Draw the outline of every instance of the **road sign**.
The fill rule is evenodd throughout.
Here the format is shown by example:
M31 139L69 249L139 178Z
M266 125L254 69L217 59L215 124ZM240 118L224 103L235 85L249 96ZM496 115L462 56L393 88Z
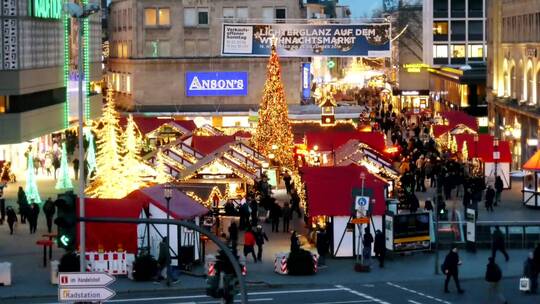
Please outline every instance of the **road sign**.
M369 210L369 199L371 199L367 196L356 196L355 201L355 209L360 213L364 215L366 215Z
M113 283L116 279L112 276L106 273L59 273L59 286L66 287L79 287L92 286L103 287Z
M365 217L361 217L357 218L353 218L351 221L351 223L356 224L369 224L369 218Z
M115 296L117 294L112 290L105 287L63 287L59 288L58 297L59 301L64 302L90 302L105 301Z

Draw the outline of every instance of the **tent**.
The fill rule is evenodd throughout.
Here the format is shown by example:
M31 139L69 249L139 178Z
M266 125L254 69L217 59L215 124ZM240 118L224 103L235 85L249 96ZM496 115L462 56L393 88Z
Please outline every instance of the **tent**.
M209 210L181 191L173 187L172 194L169 204L169 211L167 209L167 202L164 196L164 192L162 184L149 187L137 190L128 195L128 198L135 199L141 202L145 210L137 215L143 218L166 219L168 212L170 219L191 221L197 224L200 222L200 217L207 214ZM176 225L169 225L169 244L173 261L173 265L177 265L179 257L183 254L193 254L193 260L199 260L201 257L201 245L199 233L191 230L184 227L180 227L180 234ZM149 247L151 254L157 257L159 253L159 244L163 237L167 236L167 225L162 224L158 225L139 224L137 230L138 236L141 241L138 246L145 247Z
M540 150L538 150L528 161L523 164L522 169L530 172L530 174L526 174L523 178L523 187L522 191L523 195L523 204L526 206L536 208L540 208L539 174L540 174Z
M354 229L349 229L349 221L354 209L354 196L362 196L362 186L361 173L365 174L363 194L371 199L371 221L370 228L374 236L375 229L383 229L382 224L383 217L386 210L387 183L364 168L353 164L348 166L332 167L307 167L301 168L302 178L306 186L307 198L307 213L309 217L324 216L330 218L331 244L332 255L338 257L349 257L355 255L355 239L358 234L358 226Z

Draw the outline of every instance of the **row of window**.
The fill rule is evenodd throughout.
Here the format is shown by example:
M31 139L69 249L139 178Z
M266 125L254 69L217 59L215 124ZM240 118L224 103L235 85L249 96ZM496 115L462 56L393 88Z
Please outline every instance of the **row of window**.
M448 45L445 44L441 45L433 45L433 58L449 58L447 57L455 58L484 58L484 45L480 44L467 44L469 45L461 44L456 44Z
M132 29L132 8L127 8L129 9L116 10L112 12L111 24L110 25L113 32L123 31L127 31L128 29Z
M133 41L130 40L126 41L113 41L110 46L110 57L117 58L129 58L132 54L132 42Z
M171 24L170 8L164 7L144 8L144 23L146 27L169 27ZM201 7L197 8L183 8L184 18L183 22L185 27L207 26L210 24L209 15L209 9L206 7ZM223 7L223 17L225 20L230 19L245 20L249 18L249 7ZM286 8L264 7L262 9L262 18L264 22L270 22L287 18Z
M448 41L449 37L451 41L461 40L477 40L481 41L485 38L483 37L484 29L483 20L475 20L473 21L468 21L467 23L464 21L435 21L433 24L433 41Z
M210 51L211 47L210 43L208 39L185 39L183 44L184 48L184 52L183 52L185 56L195 56L199 57L210 56ZM164 40L151 40L145 42L144 56L150 58L167 57L172 56L171 51L171 46L170 41Z
M433 0L433 18L448 18L450 12L450 17L455 18L461 18L465 17L474 18L483 17L484 15L483 0Z
M502 36L503 42L519 42L540 41L540 12L535 13L531 13L518 16L504 17L502 20Z
M127 73L113 72L112 71L108 73L108 82L113 91L121 93L131 94L132 90L131 91L132 86L131 79L131 74Z

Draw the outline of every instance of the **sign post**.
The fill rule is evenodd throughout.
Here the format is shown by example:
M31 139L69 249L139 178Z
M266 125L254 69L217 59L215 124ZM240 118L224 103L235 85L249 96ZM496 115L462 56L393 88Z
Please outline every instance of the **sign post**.
M114 282L116 278L106 273L80 273L59 273L58 282L59 282L58 299L61 302L99 302L108 300L116 295L116 292L106 287Z

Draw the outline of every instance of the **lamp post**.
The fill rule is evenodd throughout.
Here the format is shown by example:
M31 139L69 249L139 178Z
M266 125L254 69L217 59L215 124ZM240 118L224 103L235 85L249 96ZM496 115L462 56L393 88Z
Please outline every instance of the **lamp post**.
M66 3L63 10L73 18L77 20L78 25L78 130L79 162L83 163L83 168L79 172L79 218L85 218L85 195L84 191L85 187L85 178L84 174L87 170L84 169L84 151L83 138L84 119L83 110L84 106L83 89L84 67L83 58L83 35L84 19L100 11L99 5L94 3L82 6L74 3ZM80 233L79 237L80 251L80 271L85 273L86 269L85 248L85 222L80 222Z
M498 174L498 162L500 158L499 145L499 140L498 138L494 138L493 142L493 146L494 152L493 151L494 166L494 176L495 182L496 182Z
M170 218L170 201L172 197L172 185L169 183L168 183L164 185L164 197L166 201L167 215L167 220L171 219ZM166 232L167 238L167 242L168 242L167 246L169 247L170 241L169 237L170 235L170 227L168 223L167 226L167 234Z

